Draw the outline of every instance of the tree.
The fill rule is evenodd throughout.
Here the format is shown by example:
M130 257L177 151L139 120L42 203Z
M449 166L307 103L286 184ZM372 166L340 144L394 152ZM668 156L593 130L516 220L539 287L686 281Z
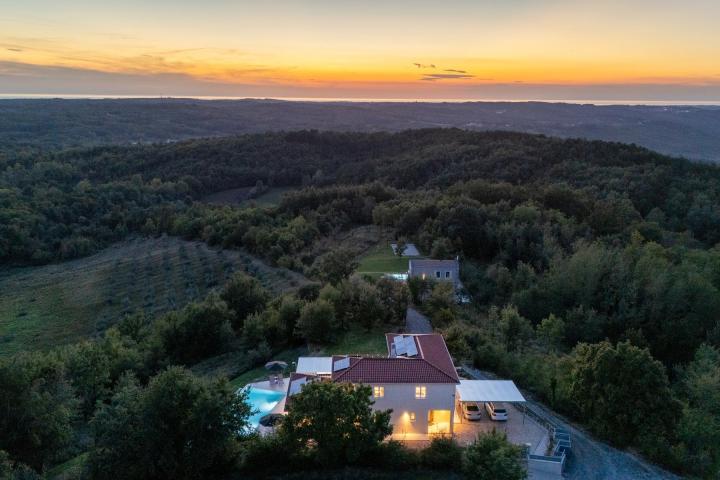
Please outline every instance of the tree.
M433 281L429 279L425 279L420 277L410 277L407 283L413 304L421 304L433 286Z
M270 297L268 291L262 286L258 280L242 272L238 272L227 282L220 296L225 301L227 305L235 314L232 321L233 328L237 331L242 330L245 319L251 314L259 312L263 310Z
M404 325L409 301L409 290L407 286L404 282L399 282L389 278L380 278L375 285L384 310L386 322L395 325Z
M527 344L534 332L530 321L519 314L516 307L508 305L501 310L499 314L499 327L503 337L506 349L509 352L520 350L523 346Z
M231 468L238 449L241 436L248 426L251 408L242 394L237 395L225 380L208 380L200 378L179 367L171 367L151 379L147 387L143 388L132 376L124 376L109 404L103 406L97 413L91 423L94 442L88 456L87 465L90 478L123 480L140 479L190 479L220 476Z
M335 340L337 336L339 327L333 306L327 300L319 299L314 302L306 304L302 309L296 328L296 334L308 342L321 344L325 343L329 343Z
M541 322L537 327L537 334L551 350L559 350L562 346L565 335L565 323L561 318L557 317L553 314L550 315L541 321Z
M401 238L397 240L396 245L394 250L394 254L399 257L402 257L405 253L406 249L407 251L408 244L404 238Z
M294 451L313 455L320 465L327 466L349 465L360 461L376 448L392 431L390 420L391 411L372 411L371 388L367 386L326 382L313 382L304 386L301 392L293 397L288 414L282 422L281 434Z
M528 477L522 463L522 448L507 441L506 433L494 431L480 434L476 440L466 448L462 469L466 478L470 480L522 480Z
M192 303L179 312L172 312L166 315L156 322L154 336L159 343L163 353L170 361L188 364L224 352L234 336L230 323L232 316L225 303L213 294L202 302Z
M344 321L347 320L352 324L361 325L369 331L373 326L381 323L386 317L388 313L383 304L380 298L379 292L375 286L357 276L354 276L341 282L338 287L340 295L336 307L336 312L343 328L350 326Z
M0 480L40 480L42 477L25 464L12 462L7 452L0 450Z
M358 266L353 254L348 249L338 248L330 251L318 257L313 263L312 272L321 280L335 285L352 274Z
M455 295L455 290L453 284L449 282L435 282L429 296L424 303L432 315L436 315L445 310L453 310L456 304Z
M303 302L294 296L287 295L283 296L278 307L278 319L285 338L289 342L291 340L301 313Z
M433 241L430 256L435 259L447 259L453 254L454 250L452 243L449 238L444 237L433 239Z
M665 414L680 408L672 396L664 366L652 357L647 349L641 349L623 341L615 346L606 341L597 344L580 344L573 350L568 386L570 398L575 404L579 414L585 419L594 432L620 446L625 446L650 440L654 437L667 437L667 429L673 427L675 416Z
M55 355L35 354L24 354L0 360L0 433L0 450L4 450L10 454L14 460L25 463L37 471L43 471L47 463L58 456L69 445L73 435L72 425L78 410L78 401L74 395L63 364Z
M96 402L105 398L109 394L110 378L110 360L99 343L84 341L68 349L65 360L69 378L75 391L81 399L81 406L83 414L88 418L94 411Z
M698 349L692 362L680 371L680 380L678 386L678 393L685 402L683 413L678 426L679 444L677 448L679 464L684 466L688 472L703 478L716 478L720 470L720 351L708 345L702 345Z

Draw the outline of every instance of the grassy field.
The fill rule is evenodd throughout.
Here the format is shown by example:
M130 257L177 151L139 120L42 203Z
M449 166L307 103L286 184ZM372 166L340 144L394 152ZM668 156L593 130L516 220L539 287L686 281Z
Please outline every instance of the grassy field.
M291 191L296 190L296 187L275 187L269 189L263 194L253 199L243 202L243 204L250 204L254 203L258 206L264 207L268 207L277 206L280 202L282 198L283 194Z
M244 270L256 277L268 288L277 293L296 287L306 281L301 275L282 269L273 268L250 256L238 251L214 250L200 242L189 242L169 237L148 239L140 238L118 243L93 256L58 264L0 271L0 355L7 355L22 350L42 349L76 341L82 338L99 334L127 314L142 310L154 314L174 309L205 296L209 290L219 286L235 271Z
M367 252L360 260L357 272L360 273L378 277L386 273L406 273L408 270L408 263L410 258L423 258L421 257L400 257L394 254L389 243L381 243Z
M369 355L387 355L387 349L385 337L385 333L397 330L393 327L377 327L369 331L356 327L347 332L343 338L336 344L324 348L322 352L327 355L342 355L346 354Z

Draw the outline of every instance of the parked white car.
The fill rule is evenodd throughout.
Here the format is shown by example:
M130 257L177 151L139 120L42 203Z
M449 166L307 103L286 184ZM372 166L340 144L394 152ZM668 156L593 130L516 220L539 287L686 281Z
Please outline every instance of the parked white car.
M496 404L492 402L485 402L485 408L489 416L492 420L499 421L506 421L508 418L508 414L507 410L504 405L500 403Z
M462 409L464 417L468 420L472 421L481 419L481 410L478 404L474 402L462 402Z

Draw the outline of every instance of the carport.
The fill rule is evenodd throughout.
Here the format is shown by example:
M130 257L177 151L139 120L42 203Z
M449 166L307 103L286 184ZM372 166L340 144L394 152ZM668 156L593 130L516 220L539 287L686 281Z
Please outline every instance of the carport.
M542 455L546 453L549 440L547 428L531 416L526 417L526 400L512 381L506 380L463 380L456 387L455 406L453 432L456 439L461 445L468 445L476 440L478 434L499 430L505 432L509 441L514 444L524 446L529 453ZM509 414L507 421L498 422L491 420L483 409L482 417L478 420L470 421L465 419L462 412L463 402L475 402L481 405L485 402L503 403L514 406L517 410L522 411L522 416Z
M462 379L456 389L456 407L462 407L461 403L468 402L472 402L483 403L488 402L519 403L525 403L525 399L517 388L513 381L507 380L466 380ZM523 408L523 424L525 414Z

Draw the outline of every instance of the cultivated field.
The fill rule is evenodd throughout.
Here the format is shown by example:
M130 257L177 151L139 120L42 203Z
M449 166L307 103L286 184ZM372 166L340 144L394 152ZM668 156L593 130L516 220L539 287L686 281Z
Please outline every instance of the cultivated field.
M72 342L84 337L97 335L126 315L140 310L153 314L171 310L203 297L212 289L219 286L235 271L244 270L257 278L268 288L277 293L294 288L306 281L301 275L287 270L270 267L252 256L237 251L215 250L200 242L190 242L170 237L157 238L138 238L116 244L93 256L53 265L0 271L0 356L23 350L41 349Z

